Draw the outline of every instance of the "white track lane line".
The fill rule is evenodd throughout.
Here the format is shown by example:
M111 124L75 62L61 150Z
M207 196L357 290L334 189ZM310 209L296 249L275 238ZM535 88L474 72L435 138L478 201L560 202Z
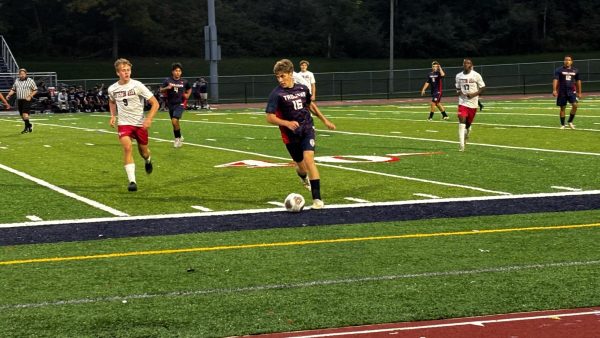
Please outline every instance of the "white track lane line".
M116 216L130 216L125 213L105 205L98 202L76 194L54 185L41 179L37 178L25 173L4 165L0 163L0 169L7 171L31 181L39 185L43 186L52 190L56 192L72 198L79 201L87 204L93 207L104 211Z

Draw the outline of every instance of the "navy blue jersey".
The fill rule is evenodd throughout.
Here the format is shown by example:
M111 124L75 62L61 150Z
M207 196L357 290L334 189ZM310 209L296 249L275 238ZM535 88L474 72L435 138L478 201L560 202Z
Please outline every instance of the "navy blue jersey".
M431 95L441 94L442 92L442 81L443 77L439 71L433 71L428 74L427 82L428 84L429 82L430 86Z
M183 94L192 87L187 80L183 79L176 80L171 77L167 77L163 82L162 87L166 87L170 84L174 87L166 91L167 97L167 101L170 106L184 104L186 100Z
M276 87L271 93L269 97L266 109L266 113L270 114L274 114L281 119L291 121L297 121L300 126L294 131L282 126L279 127L283 141L287 144L293 141L296 142L300 140L305 136L314 135L313 128L313 122L311 114L308 108L311 102L311 98L308 87L295 83L292 88L284 88L280 86Z
M575 67L567 68L563 66L556 69L554 75L554 79L558 80L558 94L563 96L577 92L577 81L579 81L579 72Z

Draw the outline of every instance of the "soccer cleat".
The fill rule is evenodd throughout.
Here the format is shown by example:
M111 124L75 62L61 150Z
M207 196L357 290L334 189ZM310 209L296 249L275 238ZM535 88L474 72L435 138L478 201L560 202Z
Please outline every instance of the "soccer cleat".
M145 164L145 170L147 174L151 174L153 171L153 165L151 161L150 159L150 161L146 161Z
M465 146L461 144L460 146L459 144L459 150L460 152L464 152L465 148Z
M324 206L324 202L322 200L318 199L314 199L312 204L311 209L322 209Z
M565 125L560 125L562 126L558 129L564 130L565 129Z
M443 116L442 120L443 118L443 120L447 120L450 118L447 116Z
M28 128L28 132L31 133L32 133L33 129L33 125L30 125Z
M432 118L428 118L427 121L432 121Z
M137 184L134 182L130 182L128 186L128 191L132 192L137 191Z
M26 126L25 129L20 133L23 134L29 133L29 130Z
M574 124L571 122L568 123L568 124L571 130L572 128L574 131L575 128Z
M180 148L182 147L184 138L182 137L178 138L175 138L174 143L174 147L176 148Z
M304 187L309 191L311 191L311 186L310 181L307 175L305 178L300 177L300 180Z

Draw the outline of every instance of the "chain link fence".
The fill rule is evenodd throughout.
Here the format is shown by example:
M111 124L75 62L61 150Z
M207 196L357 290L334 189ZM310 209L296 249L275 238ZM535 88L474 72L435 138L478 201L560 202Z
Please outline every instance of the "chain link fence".
M419 97L421 89L426 79L430 68L410 69L394 70L391 82L389 70L379 71L368 71L315 73L318 100L322 101L402 98ZM486 95L503 94L528 94L551 93L554 70L563 65L562 61L546 62L484 65L475 65L475 70L481 74L486 84ZM278 85L272 74L256 75L220 76L218 85L219 91L218 102L213 97L211 103L240 103L265 102L273 88ZM576 60L574 66L579 69L584 92L600 90L600 59ZM117 80L113 79L82 79L58 80L58 86L82 86L87 89L104 84L105 88ZM443 84L443 91L454 92L454 76L462 70L462 66L454 67L445 66L446 77ZM135 78L156 90L165 78ZM205 75L193 75L185 77L192 82L199 77L210 78Z

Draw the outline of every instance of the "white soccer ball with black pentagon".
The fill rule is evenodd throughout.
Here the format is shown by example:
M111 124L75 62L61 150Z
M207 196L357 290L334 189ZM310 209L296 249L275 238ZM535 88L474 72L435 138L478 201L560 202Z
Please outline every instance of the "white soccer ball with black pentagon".
M284 203L284 205L287 211L292 212L300 212L303 208L305 204L305 200L303 196L297 193L291 193L285 198Z

